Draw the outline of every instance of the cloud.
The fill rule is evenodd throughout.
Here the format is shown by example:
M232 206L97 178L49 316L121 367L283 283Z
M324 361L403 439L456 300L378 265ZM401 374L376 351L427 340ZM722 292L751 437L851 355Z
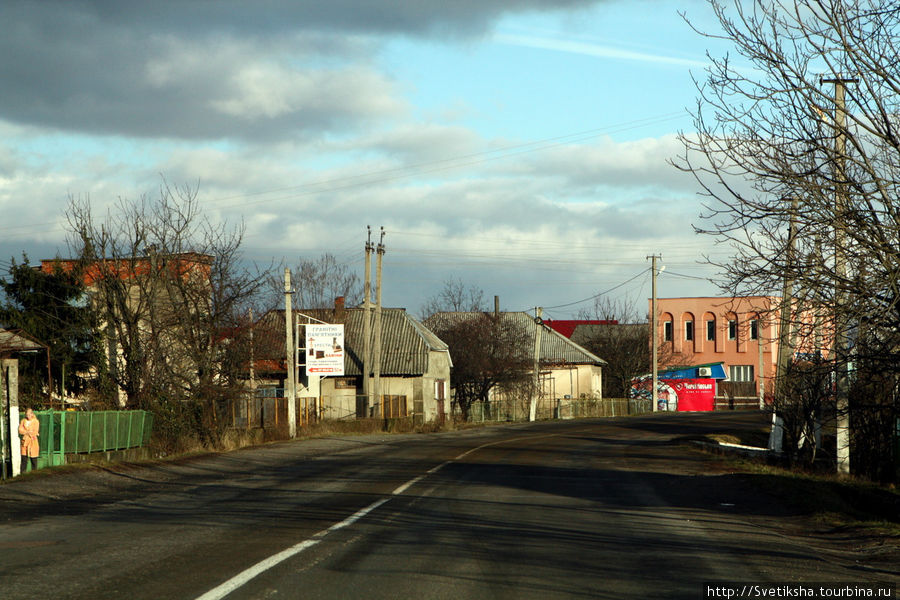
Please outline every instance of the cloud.
M643 62L666 66L672 66L702 69L709 65L708 61L675 57L676 56L639 52L594 42L560 39L551 37L509 33L497 33L493 39L497 42L512 45L604 58Z
M519 0L376 2L366 0L245 2L233 0L212 3L174 0L105 2L81 1L57 2L13 2L4 6L4 35L0 37L0 78L5 84L0 100L0 118L13 122L94 134L187 139L268 139L351 130L372 119L399 115L406 107L393 81L370 63L387 34L476 36L504 14L519 11L571 9L589 4L578 0Z

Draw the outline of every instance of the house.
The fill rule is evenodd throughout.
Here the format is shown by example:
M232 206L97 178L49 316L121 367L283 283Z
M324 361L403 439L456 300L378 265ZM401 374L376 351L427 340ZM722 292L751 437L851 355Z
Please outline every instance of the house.
M582 319L574 320L555 320L545 319L543 322L549 327L566 337L578 343L579 335L583 339L589 337L591 332L595 332L605 326L618 324L618 320L586 320Z
M552 401L564 399L591 398L600 399L602 395L602 369L606 362L541 321L524 312L497 312L492 315L507 332L514 331L514 336L508 336L509 342L517 344L515 354L522 359L522 364L528 364L527 371L533 373L533 358L536 335L540 332L539 364L541 387L540 395L543 400ZM470 322L474 323L476 319L490 317L493 313L471 312L438 312L426 319L425 324L439 332L450 324ZM499 390L492 390L492 397L496 396Z
M361 308L344 308L340 298L334 309L294 310L295 323L324 322L344 325L344 375L322 378L318 381L305 375L302 364L298 395L319 397L322 417L335 419L371 416L412 415L423 421L441 420L449 409L447 402L450 380L451 361L448 346L403 308L382 308L382 338L380 380L381 398L368 399L363 390L363 360L366 311ZM254 324L253 361L255 374L263 388L283 388L287 372L285 366L285 316L283 310L274 310L267 313ZM374 375L371 362L368 366L369 389L373 391ZM374 349L374 325L370 330Z
M759 397L761 391L767 394L771 392L777 366L779 346L780 296L747 296L743 297L690 297L657 299L657 335L660 351L668 357L669 366L722 363L727 380L719 383L719 396ZM814 310L793 306L791 312L793 353L795 358L822 357L829 353L828 329L823 320L818 318Z
M65 272L79 271L85 287L87 298L101 316L99 327L104 339L108 373L117 386L120 406L146 395L152 386L157 394L166 387L184 389L196 383L200 372L213 369L197 367L216 351L206 347L211 325L208 321L212 288L210 277L214 257L193 252L163 253L151 249L147 255L116 258L101 258L90 261L71 259L42 260L39 269L47 274L59 268Z

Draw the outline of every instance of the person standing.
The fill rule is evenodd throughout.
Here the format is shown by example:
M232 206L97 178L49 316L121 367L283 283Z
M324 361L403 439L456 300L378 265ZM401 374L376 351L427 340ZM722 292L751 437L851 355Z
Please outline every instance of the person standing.
M37 469L37 459L40 451L38 438L39 436L40 424L32 408L28 408L25 414L25 418L21 420L18 430L18 434L22 436L21 451L21 465L20 472L24 474L28 462L30 459L32 472Z

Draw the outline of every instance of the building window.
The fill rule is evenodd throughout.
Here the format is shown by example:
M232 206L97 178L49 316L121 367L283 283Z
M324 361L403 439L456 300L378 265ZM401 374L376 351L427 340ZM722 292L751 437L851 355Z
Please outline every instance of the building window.
M671 321L665 321L664 324L664 341L668 342L672 341L673 330Z
M737 382L750 382L754 381L754 369L753 365L729 365L729 380Z
M735 340L737 336L737 320L728 320L728 340Z
M335 389L356 389L356 382L354 378L335 378L334 383Z
M445 380L435 380L435 399L441 401L445 400L445 395L446 389Z
M715 341L715 320L706 320L706 341Z
M759 329L758 320L754 319L750 321L750 340L759 340Z
M685 322L685 340L690 341L694 340L693 329L693 321L689 320Z

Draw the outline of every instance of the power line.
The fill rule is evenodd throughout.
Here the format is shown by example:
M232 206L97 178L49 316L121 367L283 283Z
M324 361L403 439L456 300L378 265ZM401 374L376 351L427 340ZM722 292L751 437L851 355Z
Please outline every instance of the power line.
M576 301L564 304L547 307L543 308L552 310L553 309L564 308L585 302L602 296L622 287L641 276L647 273L646 269L643 269L632 277L625 281L615 286L604 291L586 298Z

